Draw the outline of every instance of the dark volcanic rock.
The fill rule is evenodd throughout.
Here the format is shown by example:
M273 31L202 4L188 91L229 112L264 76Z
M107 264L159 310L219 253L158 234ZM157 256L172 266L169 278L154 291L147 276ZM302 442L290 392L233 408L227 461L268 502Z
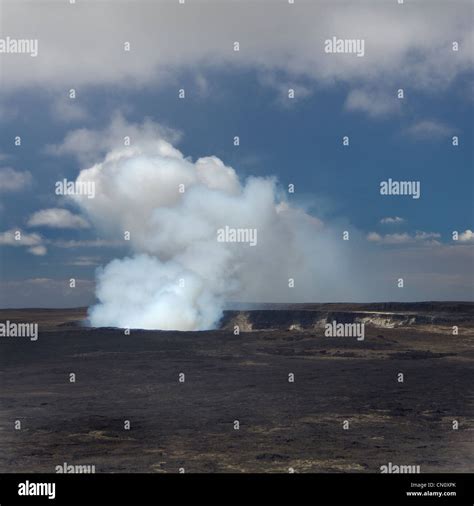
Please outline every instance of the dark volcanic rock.
M376 323L376 312L402 306L321 305L292 309L265 308L256 312L226 313L226 329L204 332L173 332L133 330L129 336L119 329L92 329L76 324L87 316L85 310L31 310L0 311L0 320L39 321L39 341L0 338L0 472L54 472L55 465L72 464L96 465L96 472L177 472L181 466L188 472L287 472L290 466L298 472L378 472L385 463L420 465L422 472L474 472L472 435L474 416L470 387L474 382L474 321L467 319L473 304L440 303L427 303L418 306L423 315L403 305L403 317L415 318L415 323L386 326L382 334L375 324L367 324L364 342L351 338L326 338L319 320L345 314L349 320L370 314ZM234 335L229 324L249 313L248 327L268 329ZM461 321L458 335L452 335L451 325L438 323L442 315L449 321ZM21 430L14 430L15 420L21 421ZM70 373L76 374L76 383L70 383ZM419 323L422 316L430 319L428 324ZM453 431L453 420L459 422L459 429ZM179 381L180 372L186 374L184 383ZM403 384L397 380L400 371L404 376ZM349 430L342 429L345 420L349 422ZM128 419L130 431L123 426ZM233 428L238 419L239 431Z

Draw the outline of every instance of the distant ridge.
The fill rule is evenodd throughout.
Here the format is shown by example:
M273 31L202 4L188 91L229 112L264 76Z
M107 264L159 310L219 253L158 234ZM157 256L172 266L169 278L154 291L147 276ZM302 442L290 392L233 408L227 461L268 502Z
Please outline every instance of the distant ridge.
M245 310L249 311L258 310L296 310L323 311L327 310L346 311L366 311L371 312L375 311L392 312L459 312L474 315L474 301L432 301L410 302L393 302L378 302L358 303L340 302L322 303L243 303L239 302L227 304L226 309L231 310L240 311Z

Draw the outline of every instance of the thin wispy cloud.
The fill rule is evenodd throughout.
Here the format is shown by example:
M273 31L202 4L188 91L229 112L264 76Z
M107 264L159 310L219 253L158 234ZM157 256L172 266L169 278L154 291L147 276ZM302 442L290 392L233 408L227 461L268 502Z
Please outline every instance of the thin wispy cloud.
M32 174L28 171L19 171L14 169L10 167L4 167L0 169L0 192L14 192L23 190L27 188L31 184L32 180Z
M403 233L385 234L385 235L374 232L370 232L367 236L368 241L384 245L401 245L418 244L433 245L440 244L439 240L442 234L429 232L418 231L413 234Z
M392 217L386 217L381 219L380 222L382 224L395 225L403 223L405 221L403 218L396 216Z
M448 125L440 121L432 120L422 120L411 125L404 130L405 135L418 139L427 140L437 140L444 137L447 137L455 133L454 129Z
M391 95L386 91L357 89L350 91L346 99L345 108L350 111L358 111L366 113L373 118L384 117L390 114L400 111L400 105L401 101L396 96L396 90L393 90Z

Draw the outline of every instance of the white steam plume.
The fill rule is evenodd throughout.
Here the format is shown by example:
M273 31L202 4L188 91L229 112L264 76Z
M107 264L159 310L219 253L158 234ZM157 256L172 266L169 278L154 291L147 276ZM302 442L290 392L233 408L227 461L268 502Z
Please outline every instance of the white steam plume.
M81 172L76 182L95 182L95 199L78 195L74 197L96 227L109 236L122 237L125 232L130 232L130 246L133 256L114 260L98 272L96 293L99 303L89 311L91 325L154 329L199 330L212 328L217 325L226 302L233 299L245 302L310 300L319 294L319 298L336 298L347 292L347 286L337 288L334 282L336 272L343 268L333 239L320 221L301 210L290 206L278 192L276 181L271 178L250 178L242 184L235 171L213 156L192 161L162 138L145 138L129 147L119 147L110 150L103 161ZM258 242L253 247L247 242L218 242L218 230L226 228L256 230ZM295 288L288 287L289 278L295 278Z

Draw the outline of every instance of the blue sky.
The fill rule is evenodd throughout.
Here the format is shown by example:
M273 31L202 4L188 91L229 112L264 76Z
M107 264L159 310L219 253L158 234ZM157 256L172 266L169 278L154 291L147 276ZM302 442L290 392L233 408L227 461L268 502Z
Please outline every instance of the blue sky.
M193 159L214 155L236 171L242 181L249 176L276 176L283 193L291 182L297 191L287 199L319 219L336 235L350 230L358 260L373 259L375 271L359 300L472 299L473 257L473 140L472 47L463 44L462 63L443 65L443 59L458 57L449 53L451 40L472 40L472 31L461 20L472 15L472 6L460 0L457 14L443 2L435 2L427 27L422 4L414 1L412 16L412 29L400 44L396 40L380 55L369 51L384 34L383 25L394 7L387 2L383 8L364 1L357 30L331 28L327 33L351 37L356 30L362 37L374 18L380 16L380 31L367 37L366 70L354 69L353 55L341 55L340 64L326 64L328 54L315 61L311 52L301 62L280 60L263 62L254 53L273 54L267 47L279 47L278 33L260 35L253 32L252 56L239 55L243 62L225 61L234 57L231 51L221 54L220 39L204 41L201 53L178 52L160 69L160 52L168 53L168 47L156 40L156 61L148 53L132 78L120 68L96 71L95 59L107 68L108 59L90 54L82 69L69 68L68 41L59 49L57 43L66 34L58 30L55 40L47 41L49 19L41 15L36 26L22 23L22 10L6 2L6 19L1 34L22 37L39 33L40 52L55 46L55 55L38 62L29 76L24 55L1 54L0 63L8 73L0 102L0 169L30 175L16 188L7 187L12 172L0 172L1 191L1 281L4 287L1 305L80 305L94 301L95 268L128 253L127 246L87 246L87 241L103 238L97 228L27 226L32 214L43 209L66 209L79 217L82 211L74 204L53 194L54 183L63 178L74 180L82 169L101 161L108 150L99 145L114 117L120 114L126 124L142 125L145 118L180 133L172 144ZM93 153L53 152L52 146L61 146L69 133L84 128L98 138L97 158L85 161ZM390 179L421 182L421 198L380 196L379 182ZM24 234L39 234L46 253L11 244L8 232L21 229ZM403 294L388 285L401 271L418 275ZM80 288L73 293L63 286L71 276L81 280ZM110 17L107 30L123 26L120 11ZM163 4L163 12L176 24L174 6ZM140 30L139 19L131 20L127 37ZM321 2L319 9L332 20L331 5ZM432 55L436 42L445 49L442 57ZM82 246L64 247L69 240L83 241ZM66 96L72 86L78 91L74 101ZM462 234L462 241L452 242L452 231ZM288 51L301 54L301 45L289 46ZM22 135L22 147L14 146L14 136ZM295 88L296 99L287 98L287 89ZM400 223L381 223L382 218L397 218ZM178 99L178 88L186 89L186 99ZM428 40L416 38L417 25ZM350 137L350 146L341 145L345 134ZM233 146L234 135L240 136L240 147ZM459 136L459 146L452 146L452 136ZM397 89L403 88L405 97L398 100ZM237 31L229 37L229 43L239 38ZM336 21L346 27L342 13ZM279 12L270 13L278 24ZM444 26L444 32L436 32L436 25ZM12 58L24 58L13 66ZM304 63L315 65L306 72ZM252 11L252 1L243 10ZM324 24L313 29L324 32ZM314 15L318 8L307 6ZM88 14L82 5L81 16Z

